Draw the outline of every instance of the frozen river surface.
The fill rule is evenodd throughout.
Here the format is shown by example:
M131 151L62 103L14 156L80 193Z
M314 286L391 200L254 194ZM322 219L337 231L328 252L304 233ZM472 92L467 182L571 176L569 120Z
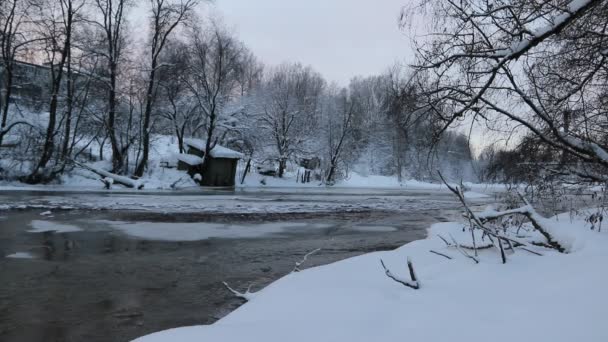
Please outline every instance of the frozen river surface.
M243 303L224 289L223 280L241 290L252 284L255 291L289 272L303 255L318 248L322 249L309 258L304 268L328 263L371 251L391 249L425 236L425 230L431 223L456 219L460 206L448 192L374 189L284 189L262 190L166 192L0 191L0 341L125 341L152 332L178 326L212 323Z

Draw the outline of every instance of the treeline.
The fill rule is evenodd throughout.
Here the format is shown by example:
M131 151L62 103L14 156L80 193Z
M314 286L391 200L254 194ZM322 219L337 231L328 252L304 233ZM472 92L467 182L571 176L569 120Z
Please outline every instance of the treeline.
M260 164L267 163L276 167L279 178L303 159L318 158L321 162L322 180L330 184L354 171L426 179L438 168L455 178L473 179L472 156L466 136L445 131L429 110L422 105L429 97L421 91L423 82L407 68L392 67L383 75L353 79L346 88L329 83L316 70L298 63L286 63L276 66L266 66L230 31L212 19L199 15L202 4L195 0L3 0L0 5L0 42L3 83L0 134L0 178L16 178L33 183L51 181L74 167L74 161L95 157L109 160L108 171L140 178L153 166L155 136L175 135L178 147L175 152L184 152L184 138L199 137L206 140L206 156L218 144L239 150ZM145 43L140 45L135 37L142 31L127 20L135 7L146 12Z

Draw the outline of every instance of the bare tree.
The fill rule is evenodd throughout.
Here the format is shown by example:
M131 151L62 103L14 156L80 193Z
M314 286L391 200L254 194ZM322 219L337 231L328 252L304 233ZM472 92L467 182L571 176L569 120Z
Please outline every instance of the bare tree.
M299 64L284 64L274 69L267 75L262 88L263 101L261 119L261 127L269 133L272 138L277 154L277 160L279 164L278 176L283 177L289 159L304 148L305 138L315 127L315 120L319 113L321 95L325 85L323 78L309 67L304 67Z
M56 3L47 7L48 15L45 19L41 20L40 34L44 37L45 46L45 50L50 66L49 70L51 78L51 95L49 107L49 119L40 158L28 178L28 182L36 182L40 180L39 170L44 169L52 157L55 149L55 142L57 119L57 112L59 104L59 93L61 92L62 80L65 73L64 69L72 48L72 43L73 25L77 14L84 5L84 1L74 0L60 0L58 8Z
M209 30L198 29L194 34L191 51L191 68L187 82L190 90L193 95L202 119L194 131L203 128L206 141L203 171L204 172L211 151L221 137L218 133L218 129L225 131L234 128L227 123L235 112L229 105L237 94L239 83L239 73L242 67L242 59L245 51L243 45L222 28L214 24Z
M326 184L333 184L335 180L335 176L343 156L345 148L352 143L352 125L357 103L349 95L346 89L342 89L338 94L331 94L329 101L333 103L326 110L330 112L325 113L327 120L325 125L328 148L328 162L327 171L325 177Z
M503 0L492 2L477 0L449 1L423 1L412 5L404 14L404 24L419 8L431 10L435 29L425 44L418 47L418 76L430 80L425 88L428 99L425 108L436 115L444 131L468 116L474 120L483 120L489 123L501 119L512 126L521 127L539 138L542 143L572 155L580 162L601 165L604 170L608 165L608 151L606 111L606 45L608 14L608 0L541 1ZM605 173L588 173L584 171L582 175L585 179L606 180Z
M1 115L0 124L0 145L1 147L4 136L10 132L12 128L20 124L27 124L27 121L19 121L9 122L9 109L11 100L14 77L14 68L18 55L32 43L39 39L25 31L31 27L33 19L31 18L32 12L36 11L37 2L32 0L5 0L0 3L0 53L2 74L4 79L0 80L4 84L0 87L3 91L0 95L0 111Z
M145 108L143 114L142 137L143 153L134 174L139 177L143 175L149 159L150 143L151 117L156 88L156 77L159 66L159 57L166 45L168 39L172 32L182 23L187 20L192 11L197 4L199 0L150 0L151 8L151 37L149 50L150 56L149 73L147 82L146 101Z
M127 9L132 4L132 0L95 0L94 5L100 16L99 20L92 21L94 25L100 29L103 33L105 51L95 51L102 55L106 61L109 81L108 88L108 102L107 119L104 120L112 149L112 164L113 172L120 174L124 172L125 156L127 152L128 144L124 147L120 142L116 126L117 120L117 92L119 72L119 64L121 61L124 48L124 33Z

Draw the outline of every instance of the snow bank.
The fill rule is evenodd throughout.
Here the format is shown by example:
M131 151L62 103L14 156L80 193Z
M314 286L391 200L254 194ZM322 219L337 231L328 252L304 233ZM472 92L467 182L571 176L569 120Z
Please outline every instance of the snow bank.
M394 251L371 253L332 264L287 275L256 294L253 299L215 324L167 330L140 338L138 342L209 341L237 342L248 341L283 342L338 341L358 342L381 341L417 341L438 342L453 341L488 342L538 341L567 342L575 341L596 342L608 341L608 326L604 323L608 314L608 297L606 293L608 253L608 234L591 232L580 217L572 221L559 216L559 222L585 244L568 255L537 247L529 247L544 254L539 256L520 250L508 256L508 262L503 265L497 252L492 249L480 251L480 263L476 264L453 249L448 249L435 234L452 235L459 241L469 241L471 232L463 232L461 223L442 223L431 226L428 239L410 243ZM380 265L380 258L395 275L407 278L406 257L412 258L422 289L414 290L403 286L386 277ZM452 260L430 253L430 249L452 256Z

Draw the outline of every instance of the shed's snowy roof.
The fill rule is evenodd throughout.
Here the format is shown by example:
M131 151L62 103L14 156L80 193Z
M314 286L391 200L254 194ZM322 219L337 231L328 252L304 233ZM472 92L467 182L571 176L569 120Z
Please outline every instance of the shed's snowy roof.
M203 163L203 159L197 156L190 154L175 154L175 156L178 160L183 162L191 166L194 166L199 165Z
M230 149L216 144L214 148L210 152L211 157L216 158L242 159L245 156L241 153ZM188 146L192 147L201 151L205 151L206 144L206 140L189 138L188 139L184 139L184 143Z

